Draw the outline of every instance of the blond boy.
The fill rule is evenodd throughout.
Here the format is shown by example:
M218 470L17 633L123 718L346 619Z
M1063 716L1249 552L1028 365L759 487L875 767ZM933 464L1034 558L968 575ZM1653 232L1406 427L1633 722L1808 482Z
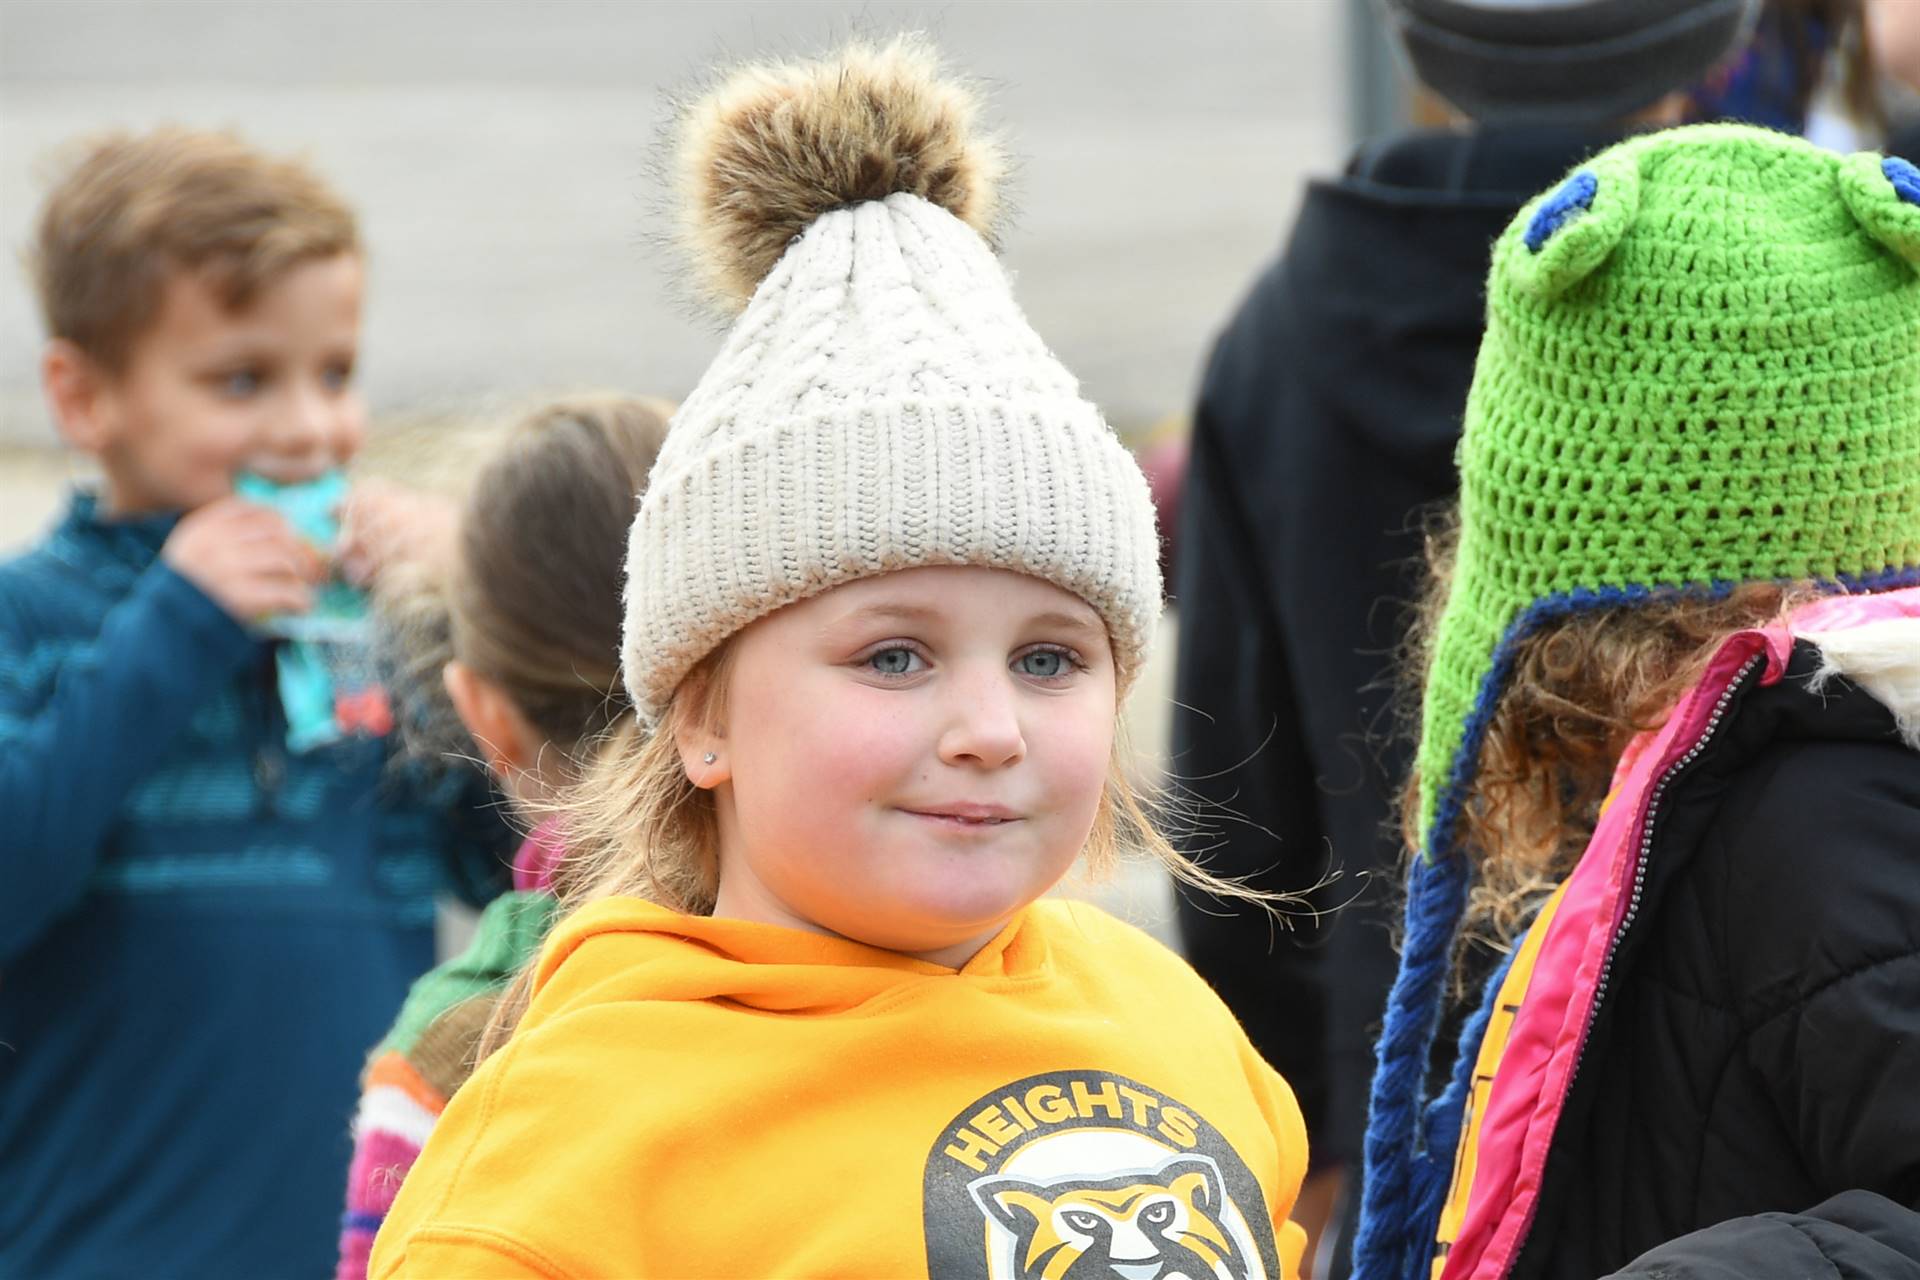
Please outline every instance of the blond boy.
M306 610L329 568L277 513L232 496L237 473L301 482L345 464L361 443L366 417L352 380L360 328L364 257L353 213L310 171L219 134L166 130L94 143L48 195L28 258L48 331L42 383L59 430L99 465L99 485L74 493L64 519L32 550L0 564L0 1183L0 1275L323 1275L330 1265L359 1055L385 1028L412 978L432 961L433 893L457 853L482 881L503 834L469 787L418 785L392 767L384 738L363 733L311 752L290 751L274 673L278 650L253 624Z

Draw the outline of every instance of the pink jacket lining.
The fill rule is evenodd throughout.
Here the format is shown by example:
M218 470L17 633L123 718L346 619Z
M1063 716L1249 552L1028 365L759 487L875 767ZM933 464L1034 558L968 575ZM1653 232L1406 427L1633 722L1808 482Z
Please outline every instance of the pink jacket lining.
M1635 739L1624 754L1614 776L1614 796L1573 875L1541 948L1526 996L1517 1014L1481 1120L1476 1169L1461 1230L1448 1255L1440 1280L1496 1280L1507 1275L1531 1220L1548 1151L1585 1038L1601 970L1628 908L1655 785L1707 732L1717 700L1752 658L1764 656L1763 686L1780 681L1796 635L1844 630L1889 618L1920 617L1920 587L1874 595L1832 597L1799 610L1783 624L1730 636L1664 727Z

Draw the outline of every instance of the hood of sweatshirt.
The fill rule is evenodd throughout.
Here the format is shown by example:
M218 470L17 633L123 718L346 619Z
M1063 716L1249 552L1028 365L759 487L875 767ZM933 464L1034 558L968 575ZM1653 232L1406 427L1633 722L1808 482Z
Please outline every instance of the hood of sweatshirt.
M1450 467L1467 381L1483 328L1484 290L1491 244L1527 200L1561 180L1570 168L1621 137L1616 130L1534 127L1417 132L1393 136L1358 153L1341 179L1310 183L1277 279L1262 284L1277 306L1288 346L1287 368L1378 448L1405 462Z
M963 967L957 970L841 938L768 924L681 914L637 898L617 897L591 903L556 926L540 957L528 1026L578 1005L633 1000L689 1001L718 1000L765 1012L830 1015L854 1010L879 997L933 983L963 982L985 990L1011 989L1044 982L1051 972L1044 929L1027 927L1036 915L1071 915L1075 904L1052 901L1037 903L1017 915Z

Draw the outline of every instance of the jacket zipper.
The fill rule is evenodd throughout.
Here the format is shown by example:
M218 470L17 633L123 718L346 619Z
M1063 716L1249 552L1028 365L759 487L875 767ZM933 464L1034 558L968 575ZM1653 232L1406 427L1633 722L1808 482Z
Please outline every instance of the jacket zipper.
M1752 672L1764 662L1764 654L1755 654L1744 663L1717 699L1705 726L1684 754L1663 772L1650 791L1630 893L1623 919L1613 933L1596 982L1595 991L1563 1098L1570 1098L1577 1083L1591 1029L1598 1020L1609 986L1611 971L1622 940L1632 926L1640 909L1661 801L1671 782L1704 752L1716 734L1735 696L1741 691ZM1529 1240L1541 1198L1536 1193L1503 1275L1511 1275Z
M284 720L280 708L276 646L270 644L262 646L266 656L264 662L257 662L248 679L248 698L255 713L249 717L252 740L252 774L257 790L256 814L263 819L277 818L279 793L287 773Z

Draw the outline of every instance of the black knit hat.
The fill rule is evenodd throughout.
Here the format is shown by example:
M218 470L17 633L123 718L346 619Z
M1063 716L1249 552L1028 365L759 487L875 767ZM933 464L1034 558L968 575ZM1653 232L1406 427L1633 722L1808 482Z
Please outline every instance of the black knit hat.
M1750 31L1760 0L1381 0L1418 78L1458 109L1477 120L1496 123L1593 121L1622 118L1701 78Z

